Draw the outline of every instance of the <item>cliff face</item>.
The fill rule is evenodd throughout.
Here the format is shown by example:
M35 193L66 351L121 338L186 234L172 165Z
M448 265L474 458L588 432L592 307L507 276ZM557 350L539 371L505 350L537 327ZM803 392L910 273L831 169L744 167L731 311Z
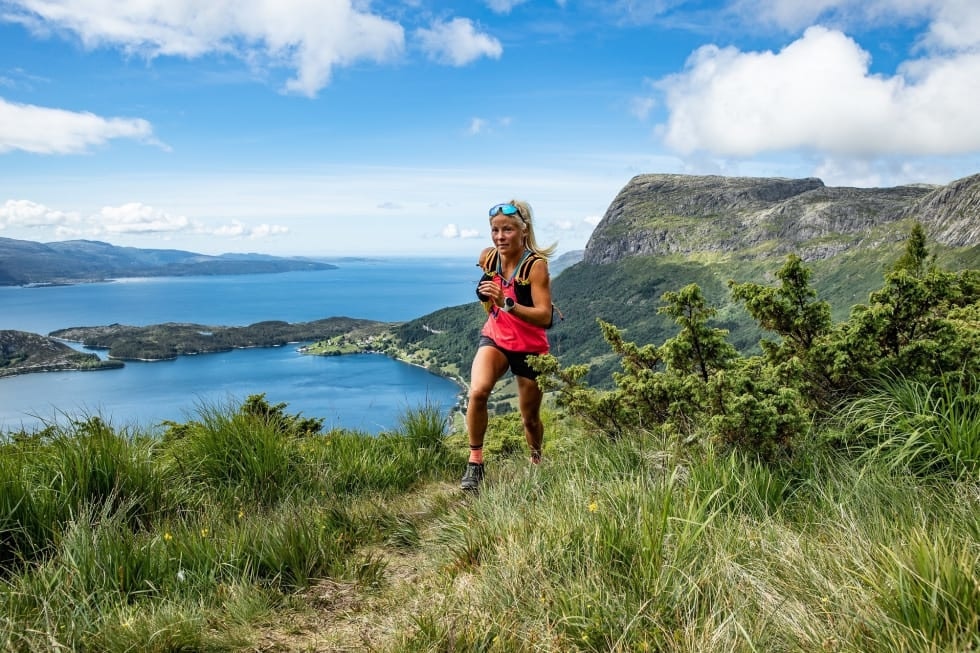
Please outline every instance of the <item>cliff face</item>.
M932 191L907 209L906 215L923 223L929 234L938 242L956 247L967 247L980 243L980 175L974 175L951 183Z
M940 188L920 185L865 189L826 187L820 179L751 178L652 174L634 177L616 196L588 242L583 260L590 263L612 263L631 256L706 253L733 254L743 256L784 255L793 251L806 260L825 259L854 247L869 246L905 238L909 220L920 221L931 238L944 245L959 247L980 244L980 175L966 178Z

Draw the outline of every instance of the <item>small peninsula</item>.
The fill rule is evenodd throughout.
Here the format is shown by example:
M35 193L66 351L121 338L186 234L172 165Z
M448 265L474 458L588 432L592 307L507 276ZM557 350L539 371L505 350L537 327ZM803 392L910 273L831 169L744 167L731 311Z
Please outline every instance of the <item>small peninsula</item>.
M0 377L36 372L80 370L85 371L120 368L124 365L117 361L103 361L96 354L80 352L52 338L28 332L13 330L0 330Z

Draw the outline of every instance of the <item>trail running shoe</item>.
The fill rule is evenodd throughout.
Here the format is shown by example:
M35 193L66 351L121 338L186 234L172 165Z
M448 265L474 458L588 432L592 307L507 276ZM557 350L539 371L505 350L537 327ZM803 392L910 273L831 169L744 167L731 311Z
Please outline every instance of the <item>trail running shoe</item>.
M477 491L484 477L484 464L468 463L467 467L461 482L461 489L465 491Z

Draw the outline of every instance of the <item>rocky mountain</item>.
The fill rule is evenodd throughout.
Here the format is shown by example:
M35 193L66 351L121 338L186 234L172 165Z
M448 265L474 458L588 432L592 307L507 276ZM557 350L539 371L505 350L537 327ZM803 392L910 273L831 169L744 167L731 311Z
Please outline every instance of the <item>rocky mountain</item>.
M178 250L120 247L97 241L80 240L46 243L0 238L0 285L54 284L104 280L113 278L130 277L266 273L305 270L323 270L336 268L333 264L302 258L277 257L257 254L227 254L213 256Z
M787 255L795 254L807 261L815 292L831 306L833 320L845 320L855 305L867 302L870 292L881 287L886 270L897 259L916 220L927 231L928 249L945 269L980 268L980 174L943 186L913 185L873 189L828 187L818 178L795 179L645 174L631 179L615 197L589 241L580 260L553 274L552 297L566 317L548 336L553 350L564 364L588 363L592 368L586 381L593 386L608 386L619 364L602 335L596 320L609 322L624 330L627 339L638 344L661 344L678 332L675 321L659 312L663 294L696 282L717 314L711 325L729 331L729 341L740 351L756 351L764 334L740 304L732 299L727 281L772 284ZM474 340L485 317L476 303L435 312L400 326L397 335L401 349L427 355L426 365L445 370L467 370Z
M930 238L951 248L980 244L980 175L971 176L941 187L913 185L884 188L827 187L819 178L796 179L648 174L634 177L616 196L587 244L584 261L595 264L612 263L633 256L707 253L726 254L749 257L795 253L808 261L826 259L859 246L871 247L904 239L911 221L921 222Z
M980 244L980 175L975 175L951 183L936 189L924 196L906 210L904 217L920 221L927 229L930 236L940 243L955 247L968 247Z

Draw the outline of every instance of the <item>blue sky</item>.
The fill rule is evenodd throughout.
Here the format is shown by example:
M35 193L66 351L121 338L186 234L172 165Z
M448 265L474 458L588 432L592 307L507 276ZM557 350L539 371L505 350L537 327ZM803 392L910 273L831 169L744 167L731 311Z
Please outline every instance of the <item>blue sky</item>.
M43 241L89 238L126 246L187 249L207 253L470 255L489 241L486 208L516 196L533 205L539 243L559 242L559 252L581 249L618 191L637 173L669 173L820 178L832 186L890 186L907 183L941 184L980 172L980 4L974 0L470 0L275 0L0 0L0 237Z

